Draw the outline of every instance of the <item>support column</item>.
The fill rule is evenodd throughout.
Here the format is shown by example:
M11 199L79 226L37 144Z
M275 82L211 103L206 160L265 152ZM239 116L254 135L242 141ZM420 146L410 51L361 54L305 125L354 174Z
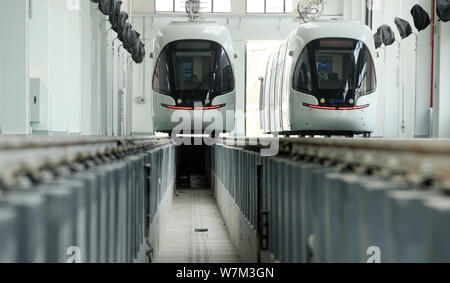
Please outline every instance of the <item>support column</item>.
M49 20L48 14L49 12L49 0L33 0L31 6L32 13L29 23L29 76L33 79L39 79L40 85L40 91L39 108L40 114L38 119L31 117L31 123L33 135L47 135L49 131L49 65ZM30 96L34 95L30 89Z
M246 84L245 80L246 66L246 40L233 40L233 46L238 57L237 59L232 59L234 60L236 77L236 109L238 112L244 113L246 109ZM246 123L244 117L237 116L234 134L237 136L245 136L245 131Z
M450 71L450 55L448 51L450 47L450 23L439 23L439 38L440 42L439 55L439 62L438 66L439 70L437 76L438 86L435 95L435 101L434 105L435 111L435 137L444 138L450 138L450 111L449 107L450 103L450 83L448 79Z

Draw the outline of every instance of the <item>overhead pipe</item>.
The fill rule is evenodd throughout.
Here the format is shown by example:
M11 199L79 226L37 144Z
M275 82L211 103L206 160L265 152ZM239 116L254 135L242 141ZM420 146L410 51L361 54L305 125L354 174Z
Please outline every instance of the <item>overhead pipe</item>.
M419 58L418 53L418 48L419 38L418 33L413 32L413 34L415 38L415 93L414 97L415 101L414 104L415 106L413 107L417 107L417 96L418 90L417 92L418 86L418 62ZM416 113L416 111L413 112ZM416 115L415 113L414 116Z
M107 24L109 21L109 17L105 17L105 19L101 20L100 24L99 25L99 29L101 30L103 25L105 24L106 33L105 31L106 36L105 40L107 45L108 45L108 40L109 32L114 30L111 29L113 28L108 28L107 30ZM111 42L112 46L112 56L114 56L114 40ZM108 127L106 122L105 124L105 134L109 133L108 132ZM105 104L106 102L106 109L108 108L108 104L106 100ZM107 115L106 113L105 115ZM107 85L107 82L106 83Z
M112 136L116 136L116 133L114 125L114 99L115 95L114 88L115 84L114 83L114 76L115 58L114 60L115 54L115 44L116 40L119 40L119 38L114 38L112 41L112 60L111 65L112 63L111 86L111 94L112 92L111 101L111 111L112 125L111 123L112 129ZM117 64L117 72L119 72L119 58L120 54L117 54L118 61ZM119 87L119 85L117 85L117 90Z
M431 58L431 77L430 98L430 111L429 120L430 118L429 125L429 137L431 138L433 137L433 133L434 107L434 69L435 47L435 15L436 5L435 0L431 0L432 12L431 37L431 47L432 51Z
M402 106L402 111L401 116L402 114L402 119L400 129L401 127L402 134L405 134L406 127L405 106L405 96L403 79L401 69L401 62L402 64L401 55L401 45L400 40L395 40L398 46L397 53L397 59L399 63L397 66L397 73L396 75L397 79L397 83L399 95L399 99L401 97L402 101L401 102Z
M121 82L120 78L122 73L123 73L123 56L120 51L122 46L123 48L123 44L120 44L117 49L118 61L117 70L118 98L118 105L117 109L119 114L118 117L118 136L122 136L123 134L122 122L123 114L123 96L124 94L123 89L125 85L125 80L123 80L121 84ZM122 78L123 78L123 74L122 74Z
M145 58L144 56L143 73L143 96L145 99L146 95L146 65ZM143 39L142 39L145 44L146 44L146 17L143 17Z

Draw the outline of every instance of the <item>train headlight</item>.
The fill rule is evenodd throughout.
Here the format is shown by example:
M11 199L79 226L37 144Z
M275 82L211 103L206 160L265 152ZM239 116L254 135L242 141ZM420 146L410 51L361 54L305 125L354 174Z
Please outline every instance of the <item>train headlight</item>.
M181 104L183 102L182 99L178 99L177 102L179 104Z
M320 101L321 104L323 104L327 101L323 98L321 98Z
M207 104L209 104L211 101L208 99L206 99L205 102Z
M352 100L351 98L349 101L350 104L353 104L354 102L353 98Z

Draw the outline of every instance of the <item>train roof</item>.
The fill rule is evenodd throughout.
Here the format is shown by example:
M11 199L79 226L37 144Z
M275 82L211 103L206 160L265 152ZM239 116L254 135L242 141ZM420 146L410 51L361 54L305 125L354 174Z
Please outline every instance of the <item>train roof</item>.
M297 29L292 32L291 37L296 37L297 40L300 40L303 45L305 45L314 40L322 38L349 38L363 41L368 46L372 53L375 51L375 46L373 34L371 30L368 26L362 24L358 21L334 20L321 20L300 25Z
M174 21L159 30L155 43L155 49L161 49L171 42L182 40L207 40L215 42L224 47L224 48L230 56L234 54L231 35L229 31L226 27L220 25L215 22L188 22Z

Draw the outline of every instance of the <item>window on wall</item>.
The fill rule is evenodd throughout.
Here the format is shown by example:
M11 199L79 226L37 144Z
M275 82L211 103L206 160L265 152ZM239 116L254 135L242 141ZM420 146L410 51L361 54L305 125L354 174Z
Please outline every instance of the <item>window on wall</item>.
M161 0L156 0L155 3L155 11L160 12L169 12L174 11L174 3L173 1Z
M231 0L201 0L201 13L231 13ZM185 12L185 6L186 0L155 0L155 12Z
M227 13L231 12L231 0L214 0L213 3L213 9L215 13Z
M373 0L367 0L366 3L366 16L365 21L366 25L367 25L371 28L372 28L373 22Z
M247 13L276 13L280 14L285 13L292 13L293 11L293 0L246 0L247 2Z

